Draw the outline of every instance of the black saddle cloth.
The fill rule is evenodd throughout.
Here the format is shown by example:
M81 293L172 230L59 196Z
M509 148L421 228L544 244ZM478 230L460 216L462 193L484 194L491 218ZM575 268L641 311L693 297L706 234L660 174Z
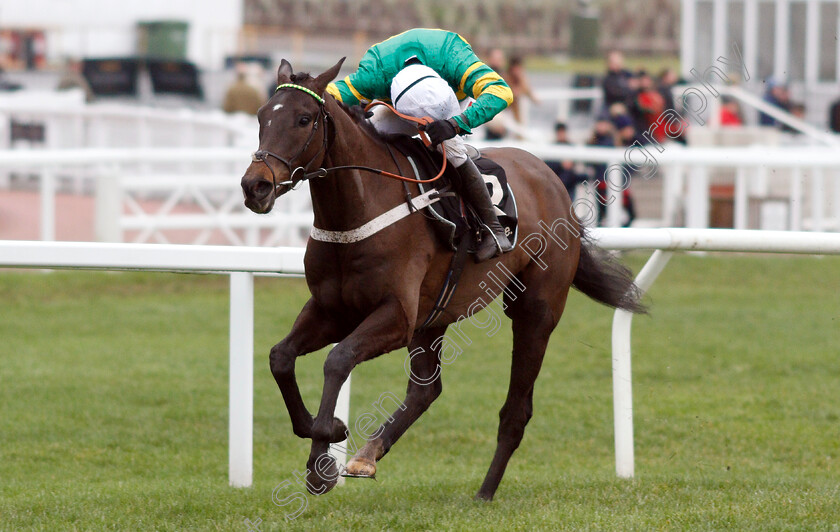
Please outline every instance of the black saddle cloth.
M452 184L460 178L455 168L448 164L445 174L437 181L419 185L422 194L433 188L441 192L441 200L428 207L428 216L435 220L442 236L454 251L462 237L468 230L479 231L481 224L479 219L465 203L456 191L458 187ZM498 219L510 241L515 246L518 233L518 213L514 193L510 187L503 167L474 148L470 147L473 160L483 176L493 203L496 209ZM429 179L439 172L443 159L439 152L428 149L419 139L406 136L395 136L389 139L394 147L408 157L412 167L411 172L407 173L405 168L403 175L409 176L413 173L421 179Z

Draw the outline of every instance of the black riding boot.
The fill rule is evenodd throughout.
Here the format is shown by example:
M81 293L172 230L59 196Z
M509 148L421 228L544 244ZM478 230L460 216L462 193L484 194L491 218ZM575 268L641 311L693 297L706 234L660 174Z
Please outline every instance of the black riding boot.
M479 247L476 251L475 258L476 262L481 262L497 255L511 250L512 246L497 218L496 213L484 180L474 162L469 158L466 163L457 168L461 182L459 188L461 193L466 201L475 211L483 224L490 230L490 234L484 233Z

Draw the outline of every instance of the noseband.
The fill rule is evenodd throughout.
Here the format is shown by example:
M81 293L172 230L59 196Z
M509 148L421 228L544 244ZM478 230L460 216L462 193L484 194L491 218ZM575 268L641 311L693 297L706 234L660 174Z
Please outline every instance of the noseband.
M287 159L267 150L257 150L252 155L252 161L264 163L271 173L275 192L281 186L285 185L294 188L296 184L316 177L325 177L329 171L323 167L311 172L307 171L309 167L322 153L328 152L330 141L330 133L328 126L333 119L325 108L325 101L313 91L305 87L295 84L287 83L279 85L276 89L275 93L284 88L293 88L304 92L315 98L319 105L319 111L309 135L301 149L292 157ZM307 151L323 117L324 132L322 145L318 152L305 164L301 166L294 166L295 160ZM273 168L267 161L267 157L272 157L285 165L289 172L289 179L278 183ZM302 175L296 182L294 177L298 174Z

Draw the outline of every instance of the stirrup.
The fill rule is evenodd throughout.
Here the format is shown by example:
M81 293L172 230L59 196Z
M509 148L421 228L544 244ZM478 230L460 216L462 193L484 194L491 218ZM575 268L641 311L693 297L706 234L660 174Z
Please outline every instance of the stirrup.
M475 255L475 262L482 262L498 256L512 250L513 247L505 234L501 231L486 230L483 231L481 243L477 249ZM501 229L500 223L495 225L499 225L499 229Z

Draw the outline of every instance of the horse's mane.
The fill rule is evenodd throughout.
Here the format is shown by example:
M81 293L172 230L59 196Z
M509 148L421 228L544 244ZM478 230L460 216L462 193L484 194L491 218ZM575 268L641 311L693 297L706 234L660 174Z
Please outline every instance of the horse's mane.
M397 135L389 134L384 134L378 131L367 118L367 113L362 105L349 106L341 102L337 101L339 107L370 137L377 142L388 144L392 143L394 139Z
M339 106L371 139L384 144L392 144L395 138L403 135L393 134L384 134L376 130L372 124L368 119L366 111L362 105L349 106L341 101L335 100ZM308 72L298 72L293 74L289 77L291 83L301 84L302 82L315 80Z

